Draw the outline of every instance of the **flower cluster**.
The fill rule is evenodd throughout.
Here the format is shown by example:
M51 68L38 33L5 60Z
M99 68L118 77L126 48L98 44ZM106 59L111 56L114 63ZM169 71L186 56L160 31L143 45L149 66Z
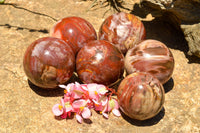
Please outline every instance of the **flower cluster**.
M108 114L111 112L116 116L121 116L120 112L119 111L119 106L117 101L113 96L112 98L113 91L114 90L110 89L103 85L93 83L91 84L80 84L76 82L75 83L71 83L66 86L64 85L59 85L59 87L64 88L64 92L65 92L64 96L61 100L60 104L55 104L52 109L53 112L55 116L59 116L64 119L67 118L71 117L71 116L73 112L75 116L78 121L78 122L82 123L83 119L88 119L91 115L91 109L93 109L99 112L106 118L108 118Z

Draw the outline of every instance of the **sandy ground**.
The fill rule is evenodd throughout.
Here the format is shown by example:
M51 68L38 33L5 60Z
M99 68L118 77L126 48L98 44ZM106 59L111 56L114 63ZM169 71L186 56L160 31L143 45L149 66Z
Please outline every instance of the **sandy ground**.
M31 132L35 133L40 132L58 133L67 132L80 132L84 133L88 132L103 133L129 133L136 132L140 133L155 132L161 133L180 132L178 133L200 132L200 63L200 58L190 57L186 54L188 49L187 44L182 33L178 31L171 25L158 19L152 19L151 15L147 14L141 17L147 30L147 38L157 39L165 43L171 50L174 56L175 62L175 68L172 78L164 85L166 92L166 98L164 107L160 113L155 117L149 120L141 121L132 120L125 116L119 117L115 117L111 114L109 119L105 119L100 115L93 111L92 114L91 121L87 121L82 124L77 123L76 119L60 120L55 118L51 110L52 106L57 103L58 103L63 94L63 90L58 90L46 91L32 85L28 82L24 72L22 63L24 53L29 44L41 37L49 36L49 30L58 19L70 16L78 16L87 20L93 25L97 32L103 20L114 12L109 10L106 14L104 14L110 7L106 7L96 6L88 11L93 1L69 0L45 0L41 1L37 0L7 0L6 4L0 6L0 77L0 133L27 133ZM125 7L131 10L122 10L124 11L138 15L141 13L135 10L133 5L136 1L127 0Z

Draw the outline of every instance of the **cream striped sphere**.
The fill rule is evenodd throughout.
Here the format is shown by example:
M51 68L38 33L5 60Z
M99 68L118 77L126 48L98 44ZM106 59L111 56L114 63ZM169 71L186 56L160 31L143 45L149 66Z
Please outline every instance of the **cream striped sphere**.
M120 108L125 114L131 118L139 120L145 120L153 117L159 113L163 106L165 98L165 93L162 85L159 81L158 79L147 73L143 72L137 72L129 75L123 79L119 86L117 91L117 95L119 102Z

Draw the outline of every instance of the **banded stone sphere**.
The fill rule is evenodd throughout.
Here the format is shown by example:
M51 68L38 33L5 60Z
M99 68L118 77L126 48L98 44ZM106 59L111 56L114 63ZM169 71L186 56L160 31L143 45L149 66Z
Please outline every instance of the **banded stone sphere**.
M121 12L112 15L105 19L105 20L102 24L99 31L99 39L102 40L106 40L110 42L120 49L123 54L124 54L128 51L127 50L133 47L143 40L145 39L146 33L145 28L142 22L137 17L132 14L124 13L125 12Z
M53 27L50 32L51 36L56 37L62 39L68 43L72 48L75 54L88 42L92 40L96 40L97 38L96 32L93 26L89 22L82 18L78 17L66 17L57 22Z
M114 83L119 79L122 77L124 70L124 57L123 55L115 46L108 42L103 40L95 40L97 41L92 41L90 42L86 45L78 52L76 60L76 70L80 79L85 83L97 83L106 85L110 85Z
M172 54L168 47L160 41L148 39L142 42L135 47L129 50L126 55L125 58L125 68L128 74L134 73L134 72L138 71L143 72L147 72L151 74L157 78L163 84L167 82L171 77L174 69L174 59Z
M60 39L51 37L44 37L46 38L41 38L33 42L27 49L24 56L23 64L25 73L30 81L37 86L48 89L57 87L60 84L62 84L68 81L72 75L75 67L75 56L70 46L64 41Z
M133 119L141 120L145 120L153 117L159 113L163 106L165 98L165 93L162 85L157 78L155 78L151 75L149 73L141 72L137 72L129 75L123 79L118 88L117 92L117 96L119 101L120 109L128 116Z

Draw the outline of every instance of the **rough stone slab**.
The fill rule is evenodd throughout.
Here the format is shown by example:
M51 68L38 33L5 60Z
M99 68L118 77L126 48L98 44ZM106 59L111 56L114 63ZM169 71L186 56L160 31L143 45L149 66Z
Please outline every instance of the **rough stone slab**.
M198 27L200 20L200 0L141 0L141 2L140 4L144 7L155 17L161 17L162 19L171 23L177 27L181 27L188 43L189 50L188 53L190 55L196 55L198 58L199 56L200 51L199 46L200 48L199 39L199 25Z
M192 55L193 55L193 54L199 57L200 57L200 22L199 24L189 25L181 25L181 27L185 35L185 37L188 43L189 47L189 53L187 54Z

